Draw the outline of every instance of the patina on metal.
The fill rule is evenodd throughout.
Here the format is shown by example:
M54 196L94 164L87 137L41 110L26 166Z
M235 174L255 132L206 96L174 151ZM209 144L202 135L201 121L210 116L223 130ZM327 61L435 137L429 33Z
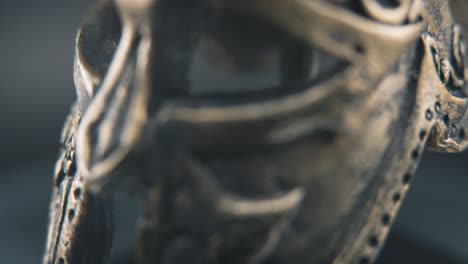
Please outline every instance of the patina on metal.
M60 157L57 163L50 212L50 225L44 264L104 263L109 255L113 230L112 195L120 189L138 197L144 209L137 226L139 234L138 263L240 263L261 264L310 263L371 263L384 242L424 149L446 152L459 152L467 147L467 118L466 51L462 26L453 16L447 0L328 0L104 0L99 3L82 25L77 38L75 68L75 80L78 97L64 127ZM451 5L463 5L464 1L453 1Z

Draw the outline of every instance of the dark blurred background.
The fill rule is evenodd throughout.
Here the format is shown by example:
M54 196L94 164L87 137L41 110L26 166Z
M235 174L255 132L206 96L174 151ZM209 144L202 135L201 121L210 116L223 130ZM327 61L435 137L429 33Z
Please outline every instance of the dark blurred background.
M58 140L62 123L75 96L72 75L72 67L75 34L82 18L93 2L89 0L71 1L45 0L17 0L13 1L0 1L0 263L23 264L40 262L44 247L51 179L58 146ZM466 207L468 199L468 154L446 155L426 153L404 204L398 216L387 243L378 260L378 264L401 263L443 263L447 264L468 263L468 211ZM125 263L135 241L133 226L137 210L133 201L123 196L118 198L116 243L112 255L112 263Z

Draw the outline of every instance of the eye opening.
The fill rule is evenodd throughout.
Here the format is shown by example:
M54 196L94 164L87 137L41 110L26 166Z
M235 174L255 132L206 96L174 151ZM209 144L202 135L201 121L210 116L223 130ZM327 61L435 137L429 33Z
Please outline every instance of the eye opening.
M184 11L177 10L174 16L166 13L165 17L170 21L161 21L159 31L155 33L159 46L154 60L157 65L153 68L155 89L166 89L158 92L160 98L192 100L230 100L234 101L259 100L287 95L308 89L327 75L335 74L350 64L315 47L269 20L260 16L231 9L217 9L207 6L205 10L190 8ZM178 15L197 19L185 21ZM175 11L175 8L165 7L166 11Z
M157 51L153 55L152 62L159 65L152 66L153 97L166 99L252 101L278 97L302 91L309 88L332 74L342 71L349 63L318 49L269 20L259 16L234 10L219 10L208 4L204 6L199 2L178 9L179 1L161 1L165 6L161 10L164 15L159 14L158 28L153 33ZM107 71L121 36L121 23L112 0L98 6L84 22L77 40L77 63L79 70L75 79L80 106L83 110L91 99ZM215 63L206 54L206 50L212 55L218 51L215 59L222 60ZM200 60L205 68L201 73ZM188 43L192 43L193 47L187 47Z

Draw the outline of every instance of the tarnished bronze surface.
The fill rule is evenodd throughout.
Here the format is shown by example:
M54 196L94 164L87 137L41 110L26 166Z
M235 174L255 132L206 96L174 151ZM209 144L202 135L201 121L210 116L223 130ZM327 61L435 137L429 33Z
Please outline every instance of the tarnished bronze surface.
M61 154L56 168L45 263L104 263L112 245L112 195L120 189L138 197L144 209L139 222L138 263L247 263L251 264L322 263L371 263L382 246L424 149L446 152L459 152L467 147L467 109L466 60L462 9L465 1L421 0L328 0L103 0L83 23L76 40L75 81L78 98L64 127Z

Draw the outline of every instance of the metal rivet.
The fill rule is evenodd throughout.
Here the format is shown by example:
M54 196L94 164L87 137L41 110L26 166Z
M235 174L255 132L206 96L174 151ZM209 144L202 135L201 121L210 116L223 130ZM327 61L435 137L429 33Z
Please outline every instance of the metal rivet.
M431 110L427 109L426 112L425 116L428 121L431 121L433 117L433 114Z
M390 222L391 219L389 214L385 213L384 215L383 213L381 220L383 225L387 226L391 223Z
M411 181L412 175L409 173L405 173L402 179L403 183L403 184L407 184Z

